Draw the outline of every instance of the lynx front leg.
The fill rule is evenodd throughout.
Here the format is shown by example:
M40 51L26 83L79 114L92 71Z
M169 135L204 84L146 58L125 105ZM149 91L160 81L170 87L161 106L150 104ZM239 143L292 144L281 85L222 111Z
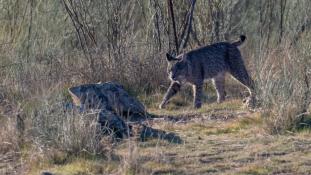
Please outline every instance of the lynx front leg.
M201 85L193 85L193 90L194 100L193 104L194 102L194 107L197 108L201 108L202 103L201 100L203 93L202 95L203 91L202 93L203 89L203 84L199 84Z
M225 74L223 73L221 73L217 75L213 80L213 82L217 92L217 102L220 103L224 101L225 99L225 94L226 96L225 89Z
M181 86L180 84L176 82L172 82L169 87L160 105L159 106L160 109L163 109L168 102L171 97L172 97L180 90Z

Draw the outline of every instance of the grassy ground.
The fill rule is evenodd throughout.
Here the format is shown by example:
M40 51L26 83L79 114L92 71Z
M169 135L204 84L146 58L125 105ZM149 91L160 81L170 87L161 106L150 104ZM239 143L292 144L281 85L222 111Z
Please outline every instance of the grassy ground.
M232 99L220 104L212 103L206 104L199 110L195 110L190 107L176 107L176 109L163 110L159 110L155 108L150 109L149 112L158 116L157 118L146 121L146 124L154 128L177 134L182 140L180 144L172 143L166 140L156 139L151 139L144 141L140 141L134 138L113 144L105 148L105 156L96 156L86 153L82 153L78 156L71 156L59 151L51 150L46 159L32 160L28 168L29 174L38 174L44 170L58 174L70 175L87 174L311 174L311 132L307 130L296 133L288 133L284 135L270 135L265 130L265 125L260 112L251 112L243 109L241 100ZM4 165L0 163L0 173Z

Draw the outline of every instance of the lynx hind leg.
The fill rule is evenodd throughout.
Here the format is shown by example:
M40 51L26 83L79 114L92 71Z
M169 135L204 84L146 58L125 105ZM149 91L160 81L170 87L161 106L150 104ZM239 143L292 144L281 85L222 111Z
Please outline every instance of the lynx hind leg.
M217 76L213 78L213 83L215 87L217 94L217 102L220 103L224 101L225 99L225 94L226 96L225 89L225 73L223 72L217 75Z
M249 92L250 95L249 96L245 101L245 106L249 108L254 108L256 104L255 94L254 83L253 81L249 75L244 65L242 65L241 64L240 69L231 70L231 72L230 72L233 78L240 82L240 83L246 87Z
M160 109L163 109L168 102L171 97L172 97L180 90L181 86L181 85L175 82L172 82L169 87L160 105L159 106Z
M233 77L235 79L247 88L249 92L250 96L254 96L255 94L254 89L254 85L253 81L248 74L245 68L244 68L240 70L235 70L231 72L231 74Z

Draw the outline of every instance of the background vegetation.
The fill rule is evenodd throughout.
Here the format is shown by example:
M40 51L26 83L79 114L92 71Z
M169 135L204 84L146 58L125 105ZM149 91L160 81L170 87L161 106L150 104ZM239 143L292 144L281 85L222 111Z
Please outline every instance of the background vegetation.
M0 111L1 131L0 137L3 142L0 152L5 153L11 150L38 150L49 144L77 153L83 150L98 152L98 144L83 139L93 139L92 131L88 130L90 123L80 116L76 127L85 129L75 133L61 126L72 125L72 114L59 114L59 110L68 100L67 88L77 84L111 81L117 81L124 85L130 93L138 97L152 110L159 102L161 95L168 86L166 71L166 62L164 56L166 52L182 53L195 48L219 41L234 41L242 34L247 35L247 42L240 48L248 69L256 83L258 106L265 121L265 126L269 133L282 133L299 129L308 126L308 115L311 96L311 12L311 1L305 0L171 0L164 1L150 0L12 0L0 0ZM239 87L228 78L227 95L239 98L245 96ZM183 92L181 105L187 104L191 99L188 92ZM50 143L51 139L58 143ZM213 92L208 86L208 91Z

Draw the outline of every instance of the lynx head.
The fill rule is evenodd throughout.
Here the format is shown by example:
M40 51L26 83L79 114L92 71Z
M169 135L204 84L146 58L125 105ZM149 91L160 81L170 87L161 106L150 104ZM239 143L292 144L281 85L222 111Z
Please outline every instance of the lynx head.
M180 83L186 80L187 76L190 74L191 70L191 63L187 60L183 54L176 57L173 56L167 53L166 56L166 58L168 62L168 66L167 71L169 75L169 79L172 81L174 81Z

